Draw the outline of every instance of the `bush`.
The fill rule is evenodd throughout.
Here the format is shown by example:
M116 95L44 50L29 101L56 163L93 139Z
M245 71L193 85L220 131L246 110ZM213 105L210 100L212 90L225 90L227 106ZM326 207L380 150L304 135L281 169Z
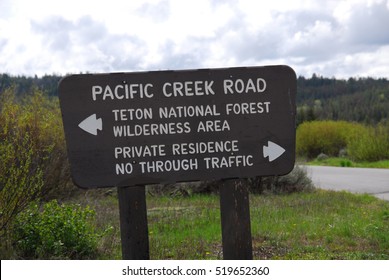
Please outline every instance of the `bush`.
M298 126L296 133L296 153L298 156L305 157L312 159L323 153L329 156L338 156L339 152L340 151L348 146L348 143L353 142L357 135L367 129L363 125L359 124L342 121L313 121L311 122L306 122Z
M357 136L353 141L349 143L348 148L348 153L351 158L357 161L377 161L387 159L389 159L389 122L379 124L376 128L371 127L367 128L363 131L359 132Z
M95 213L87 207L83 209L78 205L60 205L54 200L45 204L41 212L37 204L33 204L23 212L18 215L14 228L14 241L17 252L21 258L28 259L90 259L96 256L97 250L97 237L92 220Z
M291 173L283 176L277 176L255 177L244 179L246 186L248 186L251 193L259 194L266 193L289 193L307 191L312 191L314 188L311 178L307 177L306 171L303 167L295 166ZM189 196L195 194L217 194L219 191L219 186L224 182L220 180L215 180L211 181L206 181L186 183L182 183L163 185L153 185L147 186L148 193L153 196L163 195L174 196Z
M222 182L219 180L215 180L211 181L204 181L188 182L171 184L167 184L147 185L147 191L150 195L155 196L162 196L183 197L192 195L197 194L214 194L219 192L219 186Z
M347 155L352 159L356 161L376 161L389 159L389 122L383 122L374 127L342 121L314 121L303 123L298 127L296 135L296 154L302 157L313 158L322 153L330 156ZM348 166L346 162L344 166Z
M251 192L259 194L268 193L277 194L284 193L305 192L314 191L314 186L310 178L307 176L306 169L302 167L296 165L292 172L286 175L282 176L257 177L248 179L248 183Z
M69 168L66 158L65 145L58 99L45 96L42 92L36 91L18 100L15 95L14 91L11 87L0 95L0 214L0 236L4 236L7 225L11 223L13 218L31 202L48 194L56 192L69 182L70 177Z
M352 162L348 160L341 160L340 165L342 167L352 167Z
M38 144L34 132L31 128L33 124L29 124L33 120L26 118L21 118L27 108L23 108L17 104L11 91L2 94L0 102L0 208L0 237L6 236L7 227L11 224L14 217L32 202L40 196L44 185L43 178L44 174L42 166L51 150L51 146L37 148ZM25 124L22 127L21 123Z

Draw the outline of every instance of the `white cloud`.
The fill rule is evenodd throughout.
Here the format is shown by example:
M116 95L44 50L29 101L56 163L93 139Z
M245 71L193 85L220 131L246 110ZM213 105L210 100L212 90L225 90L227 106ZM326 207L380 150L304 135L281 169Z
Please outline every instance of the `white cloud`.
M389 77L389 30L389 0L313 1L306 0L292 1L274 0L270 1L234 0L221 1L213 0L186 1L180 0L140 0L82 1L78 0L56 1L0 0L0 70L13 74L34 74L80 72L103 72L214 67L229 67L247 65L288 64L295 68L298 75L310 75L316 73L328 76L364 76Z
M386 5L386 3L382 1L377 1L379 2L373 4L361 5L355 6L350 15L347 21L345 22L348 29L347 35L350 43L361 45L376 45L389 44L389 32L387 28L384 28L389 26L389 10Z

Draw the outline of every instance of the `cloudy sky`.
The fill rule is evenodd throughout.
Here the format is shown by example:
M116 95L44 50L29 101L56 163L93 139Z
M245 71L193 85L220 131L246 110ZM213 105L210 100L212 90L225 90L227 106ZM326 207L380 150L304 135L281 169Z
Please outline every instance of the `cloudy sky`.
M0 73L35 75L89 72L109 72L189 69L287 64L294 68L297 74L309 77L314 73L328 77L346 78L351 77L389 77L389 0L284 0L259 1L255 0L95 0L0 0Z

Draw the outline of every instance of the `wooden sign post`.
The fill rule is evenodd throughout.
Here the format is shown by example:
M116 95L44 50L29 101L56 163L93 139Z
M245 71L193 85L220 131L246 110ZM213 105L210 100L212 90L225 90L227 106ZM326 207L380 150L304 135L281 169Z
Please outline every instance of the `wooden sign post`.
M122 256L123 260L145 260L149 259L149 246L148 231L147 214L145 192L145 186L137 186L135 187L118 187L119 210L120 214L120 226L122 249Z
M249 195L248 187L243 180L226 180L220 187L220 205L222 234L223 256L224 260L251 260L253 257L252 249L251 226L250 218Z

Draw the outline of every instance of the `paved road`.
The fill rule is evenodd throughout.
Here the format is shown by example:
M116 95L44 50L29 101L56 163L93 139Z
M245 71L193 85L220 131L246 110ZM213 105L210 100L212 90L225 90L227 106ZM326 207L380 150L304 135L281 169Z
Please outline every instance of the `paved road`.
M389 169L354 168L333 167L313 166L306 166L308 175L312 180L317 188L332 190L343 190L358 193L366 193L374 195L379 198L389 200Z

